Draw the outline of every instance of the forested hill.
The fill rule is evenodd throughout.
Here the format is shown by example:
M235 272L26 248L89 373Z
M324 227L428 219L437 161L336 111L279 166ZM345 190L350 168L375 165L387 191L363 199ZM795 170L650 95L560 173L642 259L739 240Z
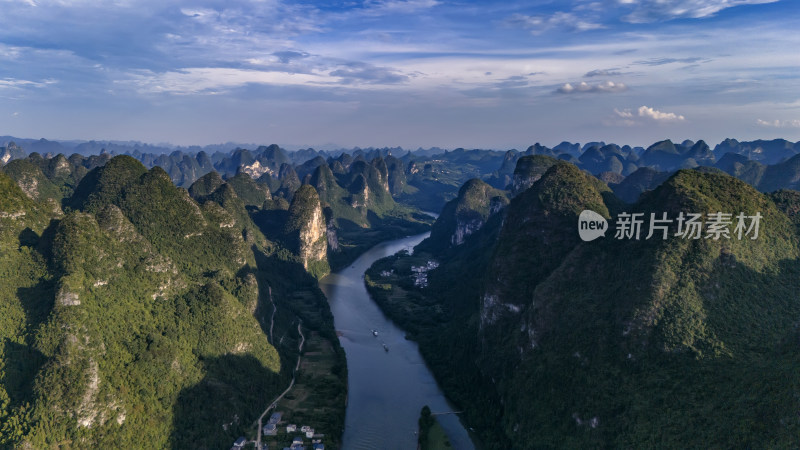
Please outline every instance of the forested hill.
M158 166L149 170L132 156L117 156L91 169L61 157L11 161L0 174L0 332L0 447L135 448L225 448L246 432L273 398L288 386L297 355L298 323L328 340L344 363L327 304L297 255L283 245L283 236L268 236L255 224L235 188L224 182L196 198L174 185L169 175ZM270 288L278 308L274 329L287 339L271 343L268 338L273 308L266 293ZM333 443L341 434L343 414L327 427ZM340 382L332 390L344 389L344 373L340 371ZM344 394L342 390L338 408L344 411Z
M504 208L489 216L461 242L422 242L413 253L380 260L368 273L367 284L386 312L410 331L447 393L464 409L468 425L475 427L487 448L704 447L796 447L800 442L800 369L798 319L800 315L800 237L797 220L800 198L795 190L765 194L726 174L704 170L680 170L632 205L619 201L605 184L568 163L557 162ZM719 212L762 216L758 238L736 238L735 222L725 226L731 237L692 239L676 236L678 223L670 223L668 239L646 238L650 212L672 218L691 213L709 214ZM608 219L610 231L602 238L586 243L578 237L578 215L588 208ZM639 240L614 238L621 212L641 212L648 218ZM427 272L427 286L415 285L410 267L425 265L431 260L440 264ZM433 229L469 216L449 204ZM452 203L469 206L464 194Z
M133 142L90 141L81 142L22 139L5 136L0 138L0 165L28 156L34 162L62 154L73 164L90 169L103 164L115 155L129 155L139 160L148 168L162 167L176 185L187 188L207 173L216 172L225 180L247 174L274 197L288 201L301 184L313 184L322 195L325 188L338 199L330 203L337 218L360 225L374 226L368 211L382 217L394 207L391 200L423 210L439 212L446 202L456 197L459 189L469 179L478 178L498 189L513 190L514 172L520 159L535 156L567 161L596 176L608 184L621 199L631 203L636 201L640 193L654 188L677 170L701 167L715 168L741 179L766 193L781 188L796 189L800 178L800 144L782 139L746 141L727 139L712 147L703 140L674 141L667 139L642 147L602 142L573 143L565 142L549 147L536 143L523 150L454 149L449 151L437 148L409 151L398 147L326 150L305 149L289 151L275 144L267 146L225 144L201 147L162 147ZM365 184L373 195L362 198Z

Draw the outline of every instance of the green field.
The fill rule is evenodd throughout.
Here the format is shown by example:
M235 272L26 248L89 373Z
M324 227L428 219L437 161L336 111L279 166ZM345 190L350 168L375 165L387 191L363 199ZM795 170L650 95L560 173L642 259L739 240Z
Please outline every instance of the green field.
M437 420L435 421L431 428L430 428L427 441L429 450L446 450L453 449L451 445L444 430Z
M262 441L268 443L271 449L288 447L295 436L301 436L300 427L308 424L318 433L324 434L323 442L327 448L338 449L339 429L344 411L341 407L346 393L346 385L337 374L339 361L338 356L331 342L316 332L311 332L307 337L295 385L278 404L276 410L283 414L278 430L278 435L273 437L262 436ZM297 424L298 432L286 433L287 424ZM304 439L307 445L311 439Z

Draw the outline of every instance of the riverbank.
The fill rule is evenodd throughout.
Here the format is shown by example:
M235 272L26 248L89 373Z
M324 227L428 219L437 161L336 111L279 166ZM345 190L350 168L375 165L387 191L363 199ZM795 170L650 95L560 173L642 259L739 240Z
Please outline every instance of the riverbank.
M295 437L303 435L306 445L313 440L305 437L305 433L301 433L301 427L308 426L312 428L317 439L328 448L337 449L341 442L340 436L334 434L343 413L340 406L343 389L337 387L340 381L336 374L337 355L330 342L314 331L304 341L304 348L298 362L292 385L276 400L268 411L281 413L281 418L274 436L263 436L261 441L277 449L289 447ZM289 432L286 427L292 424L296 425L295 432ZM263 416L265 424L268 416Z
M436 270L438 262L431 254L424 251L403 253L378 260L366 272L364 282L375 301L386 314L406 330L408 338L419 344L420 351L442 389L455 404L464 409L463 420L478 432L471 436L478 447L489 447L484 442L501 443L503 438L495 426L499 421L498 412L502 409L496 394L488 390L475 391L470 386L485 385L487 380L483 379L474 359L475 331L477 324L469 320L464 311L469 310L468 302L479 300L454 294L468 291L463 288L478 280L482 271L472 267L464 267L462 271L453 271L444 275ZM439 300L447 293L457 301L443 302ZM482 443L476 436L488 437ZM422 280L430 284L423 286L419 285Z
M323 440L327 448L341 448L347 390L347 377L346 358L335 332L332 315L326 298L318 287L317 281L307 274L301 265L278 266L276 260L265 257L258 260L259 268L263 269L258 279L261 296L258 308L255 312L269 341L281 354L282 373L286 378L282 390L291 384L293 388L273 402L277 403L269 413L280 412L284 415L278 427L278 436L262 437L262 442L269 442L273 448L283 448L286 443L286 425L296 423L299 429L302 425L310 425L325 436ZM246 436L253 440L257 440L258 430L255 423ZM265 414L262 426L271 417ZM260 411L272 404L264 403ZM299 432L289 437L289 442Z
M349 224L344 223L337 231L338 243L337 249L328 253L328 261L332 272L340 271L350 265L368 250L379 244L430 231L435 215L427 212L414 213L406 212L406 215L397 217L387 216L381 219L373 218L374 224L369 228L364 228L353 223Z
M345 350L348 367L348 401L342 447L355 450L377 448L405 450L416 446L416 434L420 409L426 404L436 411L454 411L421 356L416 343L405 339L406 332L388 319L368 294L362 277L374 261L404 249L410 249L427 237L427 233L379 244L362 255L349 266L322 279L319 283L329 302L340 341ZM470 450L474 447L466 430L455 415L441 416L441 422L454 448ZM373 328L379 332L376 337L372 332ZM384 343L389 348L388 352L384 350Z
M444 429L434 415L426 405L422 410L419 421L418 443L417 450L452 450L452 446Z

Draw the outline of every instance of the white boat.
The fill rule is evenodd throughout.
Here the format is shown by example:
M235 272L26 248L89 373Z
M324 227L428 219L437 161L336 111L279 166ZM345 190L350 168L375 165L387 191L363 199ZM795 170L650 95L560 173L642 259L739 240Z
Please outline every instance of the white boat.
M373 336L377 337L378 335L378 331L375 329L373 329L372 331L371 329Z

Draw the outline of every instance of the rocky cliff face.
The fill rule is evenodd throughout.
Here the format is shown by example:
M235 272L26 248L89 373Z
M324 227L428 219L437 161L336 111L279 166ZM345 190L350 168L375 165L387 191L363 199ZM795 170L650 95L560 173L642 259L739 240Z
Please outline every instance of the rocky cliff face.
M320 208L316 207L307 226L300 230L299 234L300 244L299 252L304 264L307 269L309 262L325 260L327 253L327 228Z
M309 185L303 185L295 193L289 209L289 216L286 229L287 239L292 250L297 254L305 268L310 271L316 263L327 263L327 246L328 242L327 231L327 224L321 206L319 196L314 188Z
M337 252L339 249L339 244L337 230L332 220L327 223L327 238L328 246L332 252Z
M378 178L378 183L381 189L386 192L390 192L389 181L389 173L387 165L383 158L378 157L371 161L371 165L377 170Z
M293 194L302 184L297 174L292 165L285 163L280 166L278 177L280 180L280 187L276 193L290 201Z
M358 208L361 217L353 221L364 226L368 225L367 210L374 212L379 216L394 208L395 204L390 192L389 183L390 179L386 163L382 158L376 158L370 163L359 159L352 163L347 174L341 177L342 185L347 187L348 195L347 200L351 208ZM337 210L337 215L342 216L341 212Z
M349 199L351 208L366 208L369 201L369 188L366 179L362 174L358 174L348 188L350 194Z
M10 160L14 159L25 158L25 151L19 147L12 141L5 147L0 147L0 166L7 164Z
M403 161L392 156L386 156L385 161L388 171L388 179L389 189L392 195L396 197L402 193L404 188L407 183L407 179L405 173Z
M256 160L252 164L248 165L242 165L240 170L245 173L256 179L267 173L273 176L275 175L274 171L270 167L262 165L260 161Z
M434 225L431 232L431 245L446 245L457 246L463 244L466 238L482 227L490 216L500 211L509 202L503 192L478 179L471 179L460 189L458 197L445 205L439 218Z

